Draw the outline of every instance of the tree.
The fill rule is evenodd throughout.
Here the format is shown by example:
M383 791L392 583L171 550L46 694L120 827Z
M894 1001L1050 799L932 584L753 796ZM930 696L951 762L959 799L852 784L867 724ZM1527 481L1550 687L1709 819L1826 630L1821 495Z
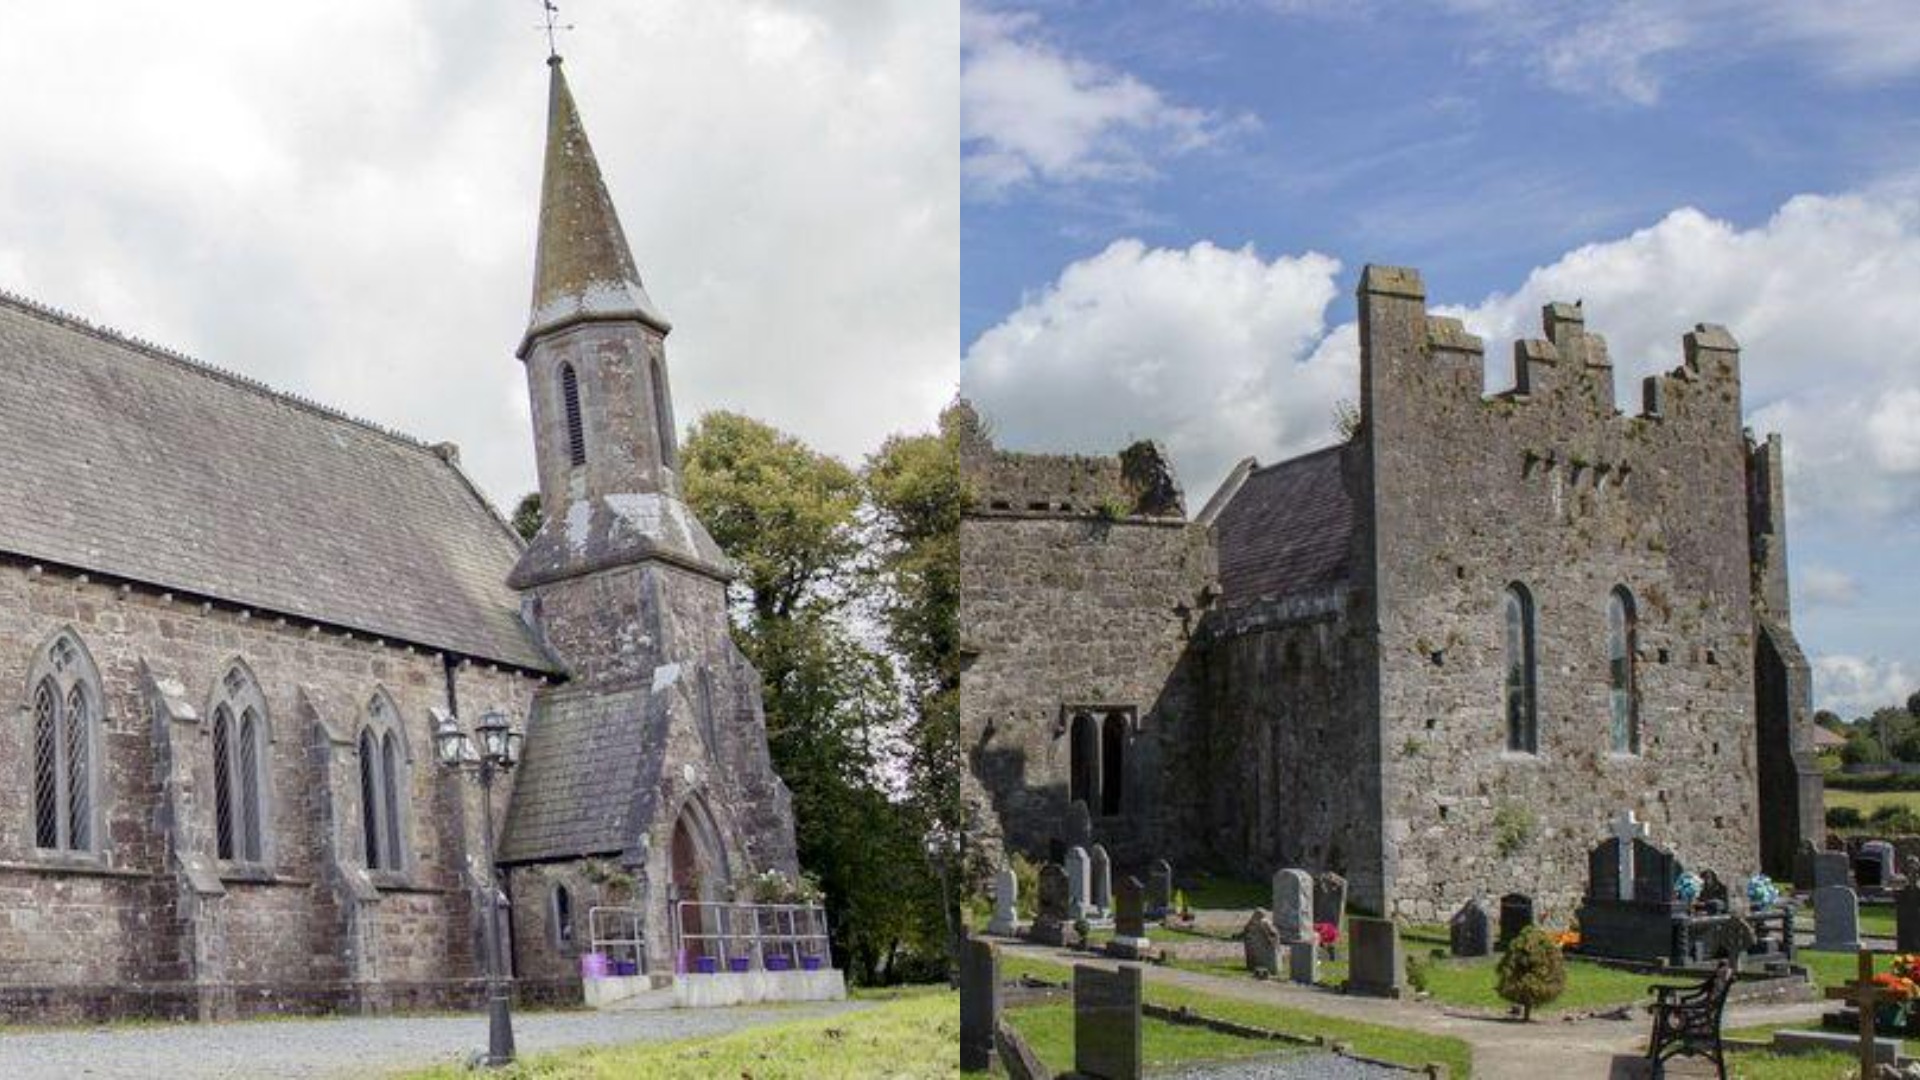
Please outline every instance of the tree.
M864 554L860 478L847 466L756 420L715 412L697 422L682 447L682 484L688 503L742 573L734 588L735 638L762 675L770 750L776 770L792 791L800 858L827 893L836 947L856 981L869 984L918 977L936 970L942 951L937 880L926 855L919 807L896 783L911 722L899 664L871 643L873 611L887 609L889 579L875 572Z
M516 506L511 519L512 528L526 541L531 541L542 523L542 501L539 492L533 492L524 496Z
M1566 978L1564 958L1559 945L1538 926L1528 926L1512 939L1496 966L1497 991L1502 998L1521 1007L1523 1022L1530 1021L1533 1009L1557 999L1564 991Z
M1920 691L1916 691L1907 698L1906 703L1906 710L1910 717L1920 718Z

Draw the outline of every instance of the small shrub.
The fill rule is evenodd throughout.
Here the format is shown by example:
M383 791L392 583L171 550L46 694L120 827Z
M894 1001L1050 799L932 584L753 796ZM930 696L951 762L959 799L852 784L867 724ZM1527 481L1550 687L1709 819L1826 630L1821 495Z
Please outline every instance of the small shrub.
M1494 835L1496 851L1504 859L1516 854L1532 836L1535 826L1535 820L1530 810L1516 804L1507 803L1497 808L1493 820Z
M1566 974L1564 958L1560 947L1538 926L1529 926L1515 937L1496 965L1497 992L1503 999L1521 1007L1523 1022L1530 1021L1533 1009L1557 999L1565 989Z
M1039 885L1039 868L1022 854L1014 853L1009 861L1014 874L1018 891L1015 907L1022 918L1031 919L1037 914L1037 896Z
M1907 834L1920 833L1920 816L1912 807L1894 804L1877 807L1868 818L1868 822L1876 829L1891 834Z
M1865 819L1858 807L1844 806L1831 806L1826 809L1826 823L1829 828L1842 829L1855 829L1865 826Z
M1426 993L1429 988L1429 976L1431 963L1427 958L1417 955L1409 955L1406 962L1406 972L1408 984L1417 992Z

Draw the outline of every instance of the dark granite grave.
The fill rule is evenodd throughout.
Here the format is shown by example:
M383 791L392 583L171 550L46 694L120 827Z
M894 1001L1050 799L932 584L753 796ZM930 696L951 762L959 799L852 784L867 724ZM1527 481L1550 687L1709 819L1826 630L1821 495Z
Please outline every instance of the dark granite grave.
M1120 883L1115 896L1114 936L1107 945L1108 954L1126 959L1142 959L1153 951L1146 932L1145 907L1145 888L1137 877L1127 876Z
M1702 873L1703 886L1697 907L1678 896L1677 883L1684 869L1677 857L1640 836L1614 836L1600 843L1589 854L1589 880L1585 898L1576 915L1581 930L1580 954L1652 964L1702 966L1723 958L1739 965L1792 959L1792 912L1787 908L1736 916L1729 909L1727 891L1716 873ZM1636 823L1628 822L1615 831L1630 832Z
M1535 908L1533 898L1525 894L1511 893L1499 898L1499 933L1496 945L1498 949L1504 950L1513 938L1526 928L1535 923Z
M1896 947L1899 952L1906 953L1920 952L1920 861L1909 858L1906 869L1907 884L1898 890L1895 895L1896 933Z
M961 1067L963 1071L985 1071L991 1067L994 1054L994 1035L1001 1009L1001 990L997 949L989 942L970 938L965 943L961 960Z
M1040 869L1036 903L1036 916L1027 934L1030 938L1039 943L1057 946L1066 944L1069 920L1069 883L1064 869L1056 863L1048 863Z
M1348 919L1349 945L1349 978L1347 989L1351 995L1398 998L1403 994L1405 968L1403 950L1395 925L1391 920L1356 917Z
M1149 918L1163 918L1171 908L1173 895L1173 871L1169 861L1160 858L1151 865L1147 882L1146 913Z
M1086 966L1075 966L1073 978L1075 1070L1082 1076L1104 1080L1138 1080L1142 1075L1144 1061L1142 1028L1143 974L1137 966L1126 965L1113 972Z
M1450 953L1455 957L1479 957L1488 955L1492 952L1491 919L1482 900L1475 898L1466 902L1449 920Z

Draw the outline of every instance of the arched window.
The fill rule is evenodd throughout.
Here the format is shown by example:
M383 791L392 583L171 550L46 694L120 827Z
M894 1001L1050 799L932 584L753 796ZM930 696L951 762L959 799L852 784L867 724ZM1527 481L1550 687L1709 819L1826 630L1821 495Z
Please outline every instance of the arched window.
M1508 751L1533 754L1538 752L1537 697L1537 676L1534 603L1523 585L1514 584L1507 590L1505 601L1505 706Z
M1099 813L1108 816L1115 816L1121 812L1127 729L1127 717L1123 712L1109 712L1102 721L1102 760Z
M1089 810L1099 810L1100 752L1100 729L1093 716L1083 712L1073 715L1070 732L1070 760L1069 793L1070 801L1087 803Z
M398 714L383 691L372 697L367 708L367 721L358 739L363 840L367 867L373 870L402 871L407 862L406 823L409 762Z
M650 368L654 390L653 397L660 448L661 463L668 468L674 468L676 456L676 434L673 424L667 385L664 376L664 370L657 354L650 359Z
M95 851L98 772L97 764L102 695L98 671L76 637L64 630L42 649L35 662L29 681L33 722L33 782L35 847L50 851L85 852Z
M264 699L256 682L243 664L233 663L219 682L212 711L216 853L220 860L259 864L267 861L268 812L266 796L270 786L265 771L270 760L266 744L270 736Z
M1622 585L1614 589L1609 597L1607 638L1609 665L1610 734L1612 751L1617 754L1638 754L1640 750L1636 656L1637 648L1637 615L1632 594Z
M577 376L572 364L561 364L560 377L571 467L578 467L586 464L586 454L583 418Z
M569 890L565 884L555 884L552 894L552 919L553 943L556 949L564 950L571 946L574 939L574 919L572 898Z

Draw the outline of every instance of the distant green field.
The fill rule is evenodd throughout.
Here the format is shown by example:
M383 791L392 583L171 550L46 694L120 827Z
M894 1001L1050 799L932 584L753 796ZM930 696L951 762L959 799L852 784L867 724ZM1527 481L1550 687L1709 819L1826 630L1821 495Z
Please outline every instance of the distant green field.
M1827 807L1852 807L1867 815L1884 806L1906 806L1920 813L1920 791L1857 791L1843 790L1829 787L1824 793Z

